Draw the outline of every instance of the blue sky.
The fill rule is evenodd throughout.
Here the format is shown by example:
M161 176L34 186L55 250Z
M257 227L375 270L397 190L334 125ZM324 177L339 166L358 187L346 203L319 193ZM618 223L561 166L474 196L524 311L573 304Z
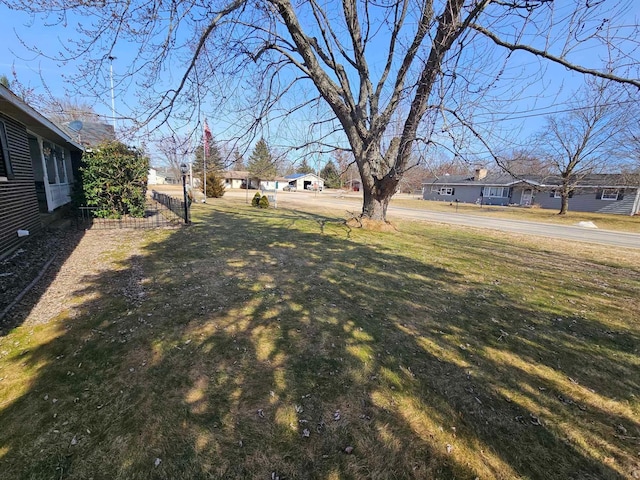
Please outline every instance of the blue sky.
M7 75L11 80L13 68L21 83L33 88L40 94L50 93L57 98L64 97L68 83L64 74L74 72L74 63L61 66L54 61L27 50L17 37L22 38L26 44L41 46L44 51L55 54L63 48L68 39L76 35L73 26L77 19L69 18L68 26L43 27L43 20L22 12L9 10L4 4L0 4L0 74ZM490 117L480 113L476 119L481 127L497 131L504 130L514 146L543 125L545 115L563 109L563 102L581 82L581 76L567 71L562 67L548 66L544 82L537 82L527 86L519 102L496 107L502 121L497 123ZM96 112L110 119L112 104L108 87L98 95L79 99L94 106ZM516 53L512 57L505 75L518 76L532 67L532 57L524 53ZM137 103L132 89L116 88L116 112L125 116L130 113L129 107ZM128 68L133 48L125 46L112 51L115 58L113 66L116 75ZM209 124L216 138L224 137L227 126L215 119L215 112L208 111L204 106L203 114L209 116ZM107 85L109 72L106 66L100 74ZM577 52L587 60L594 55L592 51ZM224 116L232 125L235 118ZM635 15L640 11L640 6L635 4ZM556 93L560 88L560 96ZM119 122L123 127L125 122Z

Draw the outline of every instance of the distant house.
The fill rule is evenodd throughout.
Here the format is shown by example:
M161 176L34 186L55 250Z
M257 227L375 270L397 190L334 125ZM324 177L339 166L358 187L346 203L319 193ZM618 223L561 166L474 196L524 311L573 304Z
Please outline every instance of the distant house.
M41 213L51 212L71 201L72 186L80 164L83 147L66 134L63 130L31 107L4 86L0 85L0 257L19 244L22 237L42 229Z
M318 190L320 191L324 189L324 179L312 173L299 173L285 176L284 179L288 182L289 186L298 190Z
M490 175L486 169L477 169L474 175L446 175L423 182L423 199L439 201L473 203L487 205L512 205L529 206L536 205L543 208L560 210L561 205L561 179L556 176L524 175L516 177L505 173ZM591 174L576 180L574 189L570 196L569 210L574 211L635 215L640 213L640 175L600 174Z
M252 178L250 172L246 171L226 171L224 173L225 187L228 188L238 189L243 188L248 184L250 188L257 189L259 185L259 179L255 178L256 177Z
M148 174L148 185L167 184L181 184L182 180L180 172L173 168L165 166L151 167Z
M349 190L356 191L360 191L362 188L362 183L360 179L351 179L344 182L345 187Z
M229 189L244 189L248 185L249 189L274 190L276 189L281 190L289 183L284 177L278 177L268 180L262 179L247 171L226 171L224 173L225 187Z

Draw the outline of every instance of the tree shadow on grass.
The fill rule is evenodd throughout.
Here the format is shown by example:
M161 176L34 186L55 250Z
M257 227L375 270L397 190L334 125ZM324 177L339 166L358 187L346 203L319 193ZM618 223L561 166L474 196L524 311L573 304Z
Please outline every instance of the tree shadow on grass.
M201 209L201 220L188 230L152 234L140 254L118 261L114 269L91 278L88 289L99 294L78 307L77 316L44 326L52 338L30 349L10 353L12 366L31 372L32 381L8 402L0 401L0 469L12 478L315 478L622 478L634 468L632 443L607 433L621 424L631 438L640 428L631 408L613 400L612 391L588 390L567 380L566 367L591 376L576 363L591 357L613 369L632 372L633 360L624 355L581 353L572 336L550 323L542 329L546 314L497 285L487 286L481 279L441 265L444 249L464 249L463 240L448 237L445 244L426 235L418 240L428 254L415 259L415 250L396 248L363 231L352 241L339 225L330 225L321 236L316 219L292 212L266 212L218 207ZM466 253L471 261L485 261L487 249ZM567 365L554 365L553 353L562 353ZM633 387L637 373L614 388ZM623 352L626 348L612 339L607 348ZM515 333L523 325L538 329ZM500 339L501 329L512 333Z

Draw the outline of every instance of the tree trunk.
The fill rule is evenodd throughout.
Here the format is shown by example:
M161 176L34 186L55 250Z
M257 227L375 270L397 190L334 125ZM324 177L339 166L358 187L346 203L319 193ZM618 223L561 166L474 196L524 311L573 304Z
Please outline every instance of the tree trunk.
M392 196L396 191L398 180L389 175L380 180L376 179L363 180L362 184L363 190L363 204L362 217L375 221L386 222L386 213L389 202Z
M561 197L561 208L558 214L561 215L565 215L568 211L569 198L568 193L564 192L562 192Z

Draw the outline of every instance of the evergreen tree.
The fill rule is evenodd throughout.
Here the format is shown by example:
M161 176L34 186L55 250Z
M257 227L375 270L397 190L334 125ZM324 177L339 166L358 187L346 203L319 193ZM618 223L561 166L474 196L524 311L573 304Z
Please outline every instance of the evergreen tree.
M246 165L245 167L244 159L240 153L236 148L233 153L233 157L232 170L237 171L242 171L246 170Z
M252 177L255 177L262 180L273 180L277 174L276 167L266 142L262 137L256 145L249 159L248 165L248 169Z
M216 142L212 138L209 144L209 150L206 162L206 168L207 172L212 171L223 171L223 166L222 157ZM192 167L194 178L198 178L203 182L204 166L203 160L204 158L204 145L200 145L194 150L195 158Z
M210 198L221 198L224 194L226 190L225 188L224 177L221 170L215 169L217 170L207 171L206 192L206 196Z
M10 82L7 76L3 74L3 75L0 76L0 84L6 87L6 88L10 88Z
M315 171L308 163L306 159L307 158L303 158L302 162L296 169L296 173L308 174L309 173L315 173Z
M332 160L329 160L320 172L320 176L325 180L325 186L328 188L341 188L341 182L340 175L335 165Z

